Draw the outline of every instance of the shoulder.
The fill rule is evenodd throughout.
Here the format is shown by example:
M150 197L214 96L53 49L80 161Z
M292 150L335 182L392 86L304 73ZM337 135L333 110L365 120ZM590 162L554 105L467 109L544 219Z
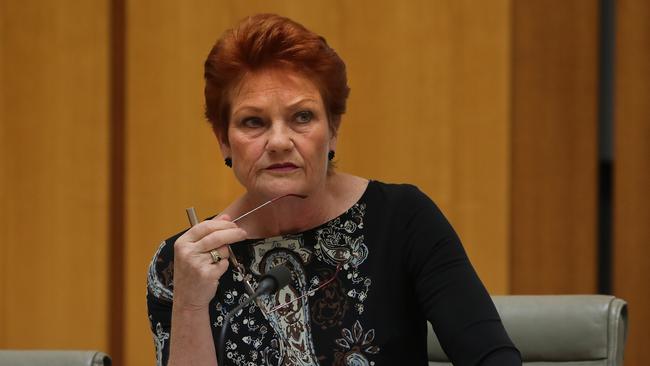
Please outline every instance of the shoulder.
M402 184L386 183L378 181L371 181L367 194L368 211L373 213L393 229L401 232L405 231L426 233L429 237L456 235L448 220L433 200L416 186L411 184Z
M174 248L174 244L179 237L187 230L184 230L162 241L153 256L148 268L147 285L149 294L159 299L172 301L173 295L173 270Z
M373 201L380 201L389 208L398 211L402 211L406 210L411 211L426 208L438 210L432 199L430 198L415 185L403 183L386 183L374 180L370 182L368 190L368 200Z

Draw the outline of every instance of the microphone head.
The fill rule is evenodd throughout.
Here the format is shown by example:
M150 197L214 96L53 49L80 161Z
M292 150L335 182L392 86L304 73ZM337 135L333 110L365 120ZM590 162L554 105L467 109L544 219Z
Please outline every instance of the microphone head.
M268 271L261 277L260 281L260 285L264 283L268 283L268 293L273 293L279 290L288 285L291 280L291 271L284 265L277 265Z

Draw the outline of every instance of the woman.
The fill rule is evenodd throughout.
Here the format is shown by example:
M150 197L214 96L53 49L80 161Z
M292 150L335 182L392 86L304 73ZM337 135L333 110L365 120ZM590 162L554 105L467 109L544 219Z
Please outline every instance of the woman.
M489 296L476 275L454 231L432 201L414 186L386 184L335 171L331 163L336 149L337 133L349 91L343 62L325 40L291 20L274 15L264 14L246 18L234 29L226 32L213 48L205 64L206 114L216 135L225 161L247 191L220 214L164 241L150 265L148 287L149 316L156 343L159 365L216 365L218 336L226 314L244 300L262 274L280 263L292 271L291 283L285 288L242 310L232 318L223 350L226 365L392 365L406 360L411 364L426 365L427 320L431 321L445 351L455 365L520 365L519 356L503 328ZM279 199L236 222L232 219L274 198ZM238 263L242 267L229 266L229 260Z

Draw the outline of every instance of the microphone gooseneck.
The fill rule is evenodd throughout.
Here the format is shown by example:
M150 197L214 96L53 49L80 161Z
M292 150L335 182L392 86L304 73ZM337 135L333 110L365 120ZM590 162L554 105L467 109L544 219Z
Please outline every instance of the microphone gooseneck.
M291 272L285 265L279 265L272 268L265 274L261 277L256 293L264 294L267 293L274 293L280 289L288 285L291 279Z
M218 366L224 366L223 359L225 352L225 338L228 326L232 317L258 297L265 294L271 294L276 292L289 284L291 277L291 272L285 265L279 265L272 268L263 275L260 280L257 288L254 294L250 296L243 302L227 313L224 319L220 334L218 351Z

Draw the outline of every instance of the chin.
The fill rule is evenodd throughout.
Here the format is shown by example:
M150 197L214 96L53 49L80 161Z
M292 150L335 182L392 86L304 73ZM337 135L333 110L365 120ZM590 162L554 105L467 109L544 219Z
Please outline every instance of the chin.
M305 182L297 182L289 180L275 180L270 182L265 182L264 184L256 186L255 192L260 194L270 199L280 196L288 194L307 194L309 190Z

